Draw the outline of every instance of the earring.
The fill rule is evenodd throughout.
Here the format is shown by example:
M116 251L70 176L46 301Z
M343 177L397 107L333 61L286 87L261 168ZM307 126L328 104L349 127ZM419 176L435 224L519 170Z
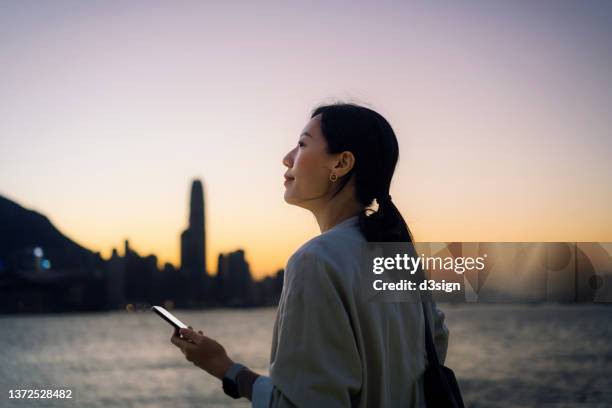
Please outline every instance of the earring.
M329 178L331 180L329 181L335 182L337 179L337 175L334 173L332 173Z

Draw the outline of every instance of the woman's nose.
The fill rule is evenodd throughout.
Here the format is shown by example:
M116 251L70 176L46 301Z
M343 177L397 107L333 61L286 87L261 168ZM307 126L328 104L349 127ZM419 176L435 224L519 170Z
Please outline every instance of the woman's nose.
M291 167L292 167L293 160L292 157L293 150L291 151L285 155L282 161L285 166L290 168Z

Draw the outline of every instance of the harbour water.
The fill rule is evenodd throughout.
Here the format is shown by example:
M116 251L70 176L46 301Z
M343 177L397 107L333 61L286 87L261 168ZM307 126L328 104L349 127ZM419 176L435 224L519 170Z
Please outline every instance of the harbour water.
M0 316L0 407L145 407L150 408L249 407L246 400L233 400L223 394L219 382L188 362L169 341L172 331L166 323L148 311L87 314L15 316ZM442 305L451 334L447 363L456 373L468 407L612 407L612 307L605 305L474 305ZM178 317L222 343L232 358L266 375L276 308L242 310L175 311ZM10 389L72 389L72 399L21 400L8 398Z

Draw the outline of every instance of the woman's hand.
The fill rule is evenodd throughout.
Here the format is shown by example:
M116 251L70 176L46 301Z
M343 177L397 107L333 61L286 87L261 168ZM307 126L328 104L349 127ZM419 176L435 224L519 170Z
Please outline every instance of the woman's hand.
M229 358L223 346L214 340L206 336L200 330L197 334L190 325L188 329L180 329L180 331L175 331L170 341L182 351L186 359L215 377L222 379L229 368L234 362ZM180 333L184 338L179 338Z

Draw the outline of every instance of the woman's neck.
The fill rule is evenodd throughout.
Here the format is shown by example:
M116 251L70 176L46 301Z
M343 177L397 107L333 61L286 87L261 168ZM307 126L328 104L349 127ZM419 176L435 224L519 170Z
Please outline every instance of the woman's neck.
M364 207L354 199L354 195L348 185L342 191L319 208L315 210L311 210L316 219L322 234L332 228L336 225L349 218L359 214L364 211Z

